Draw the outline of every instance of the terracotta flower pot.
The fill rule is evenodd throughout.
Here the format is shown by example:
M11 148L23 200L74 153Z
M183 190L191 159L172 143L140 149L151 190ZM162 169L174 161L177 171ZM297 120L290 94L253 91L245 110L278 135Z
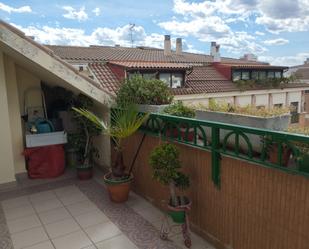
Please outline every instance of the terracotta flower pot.
M79 180L87 180L91 179L93 175L92 168L92 167L90 168L77 168L77 176Z
M106 185L111 201L118 203L122 203L127 201L128 199L129 194L132 180L133 180L133 176L132 175L126 179L120 180L116 180L111 178L111 173L107 173L109 174L104 175L104 181Z

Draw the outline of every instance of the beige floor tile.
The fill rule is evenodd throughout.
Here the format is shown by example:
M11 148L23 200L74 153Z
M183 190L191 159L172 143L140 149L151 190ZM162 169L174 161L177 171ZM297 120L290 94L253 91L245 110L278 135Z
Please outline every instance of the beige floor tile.
M84 201L89 200L82 192L78 191L78 192L66 195L64 195L60 197L59 198L59 199L65 206L70 205L75 203Z
M86 247L81 249L96 249L98 248L93 245L90 246L88 246Z
M50 241L45 241L47 242L43 242L29 247L23 248L26 249L54 249L54 247Z
M26 206L30 206L30 202L28 196L22 196L17 198L6 200L1 203L4 210L7 210L16 208Z
M81 192L78 187L74 185L69 185L71 186L68 186L60 188L55 189L54 191L58 197L68 196L73 194Z
M33 206L38 213L43 212L45 212L54 209L58 208L63 207L62 203L57 199L48 199L50 200L45 200L47 201L33 203Z
M118 235L122 233L121 232L118 228L118 227L113 224L113 223L109 221L107 222L102 223L86 228L85 231L94 243L97 243L106 239L108 239Z
M7 220L12 220L24 217L35 214L35 211L31 205L27 205L25 206L4 210L4 213Z
M35 194L29 196L30 201L33 203L38 203L43 202L47 200L54 199L56 198L56 196L54 192L50 190L51 191L47 191L39 192Z
M88 201L82 201L84 202L80 202L70 205L68 205L67 208L72 215L75 216L81 215L81 214L93 211L98 209L92 202Z
M37 228L30 229L22 232L12 234L11 237L13 243L14 249L18 249L37 244L41 242L49 240L47 235L42 227L39 227Z
M107 216L103 214L103 212L99 210L95 210L88 213L85 213L78 216L75 216L75 218L80 225L81 227L86 228L90 226L92 226L109 220Z
M54 238L66 235L67 234L80 230L80 226L77 223L73 218L69 218L53 223L49 224L45 226L47 232L50 238Z
M62 237L58 237L58 238L52 240L53 244L55 245L56 249L79 249L84 248L88 246L92 245L92 243L83 231L80 230L80 231L75 232Z
M8 220L7 223L10 233L14 233L23 231L29 229L41 226L42 225L37 215L32 215L24 217L14 220Z
M42 223L46 225L47 224L48 224L63 220L64 219L72 217L70 213L63 207L61 207L59 208L53 209L48 211L39 213L39 217L40 217Z
M128 239L125 235L119 235L110 239L105 240L96 244L97 248L100 249L138 249L135 244Z

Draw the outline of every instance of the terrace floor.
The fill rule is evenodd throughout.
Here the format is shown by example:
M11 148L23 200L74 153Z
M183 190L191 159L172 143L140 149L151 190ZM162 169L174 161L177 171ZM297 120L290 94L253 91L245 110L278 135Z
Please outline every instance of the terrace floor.
M164 241L159 238L160 228L164 214L144 199L133 193L131 194L128 202L124 204L116 204L111 202L101 180L102 173L97 171L93 180L85 181L78 181L75 176L75 172L67 171L65 175L53 180L30 180L26 178L19 178L16 186L3 188L0 184L0 249L105 249L159 249L186 248L183 244L180 229L176 229L168 241ZM196 235L192 233L192 249L214 249L211 245Z

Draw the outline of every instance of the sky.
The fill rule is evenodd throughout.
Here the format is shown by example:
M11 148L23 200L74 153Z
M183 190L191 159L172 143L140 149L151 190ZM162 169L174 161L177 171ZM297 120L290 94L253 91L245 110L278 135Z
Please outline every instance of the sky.
M0 0L0 18L20 29L28 35L34 36L36 41L45 44L86 46L93 45L149 46L163 48L163 35L168 34L172 37L172 47L175 47L175 41L177 37L182 37L184 50L189 52L209 54L211 41L215 41L221 46L220 50L221 56L238 58L247 53L253 53L257 55L259 60L270 62L271 64L289 66L301 64L309 55L309 0L186 0L104 0L72 1L68 0L54 1L31 0L27 1Z

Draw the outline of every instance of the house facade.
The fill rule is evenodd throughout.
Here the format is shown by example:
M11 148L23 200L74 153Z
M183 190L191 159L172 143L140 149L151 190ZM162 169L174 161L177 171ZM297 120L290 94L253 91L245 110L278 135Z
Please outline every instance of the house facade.
M207 105L210 98L220 102L226 102L241 106L253 105L253 106L270 108L274 106L293 106L295 118L293 119L296 124L299 120L297 116L305 111L305 94L309 89L309 85L301 82L290 84L285 84L275 87L263 83L268 80L282 78L288 67L273 66L267 63L257 61L255 56L247 54L241 59L226 58L220 56L220 47L215 42L211 43L210 55L189 53L182 51L182 43L180 37L176 41L176 50L172 52L170 36L165 36L164 49L144 47L129 48L117 46L113 47L103 46L78 47L70 46L46 46L58 56L76 68L82 73L94 79L104 88L116 95L117 91L125 79L137 73L146 78L156 78L166 82L173 92L175 100L181 100L188 104L202 103ZM258 82L248 89L241 89L236 82L249 80Z

